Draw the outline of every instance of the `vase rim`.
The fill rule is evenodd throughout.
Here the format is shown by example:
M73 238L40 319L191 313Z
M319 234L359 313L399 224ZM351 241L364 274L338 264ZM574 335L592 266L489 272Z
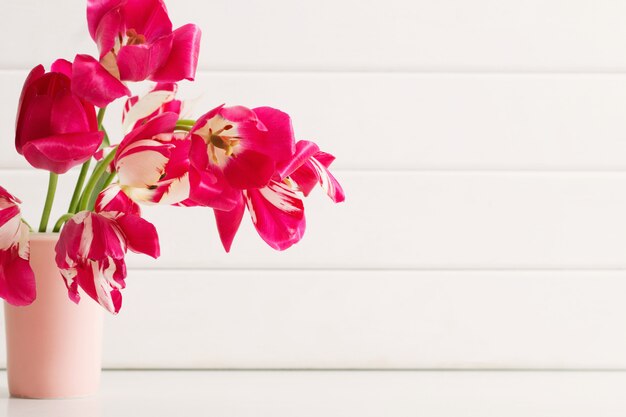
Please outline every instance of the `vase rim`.
M58 240L59 236L59 233L45 232L46 233L38 232L31 232L29 236L31 241L35 240L38 241L47 241Z

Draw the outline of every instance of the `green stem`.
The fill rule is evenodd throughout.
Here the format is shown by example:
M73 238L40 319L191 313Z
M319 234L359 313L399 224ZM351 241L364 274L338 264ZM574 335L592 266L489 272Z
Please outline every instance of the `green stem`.
M103 190L109 186L112 182L117 174L115 171L110 173L104 182L101 189L99 191L98 189L98 194Z
M87 209L93 211L95 207L95 203L100 193L111 184L118 172L113 171L107 175L106 172L102 174L100 178L96 184L88 202Z
M104 133L103 141L100 147L102 149L106 147L110 146L110 141L107 132L103 126L100 126L100 130Z
M78 211L82 211L86 209L89 203L90 198L100 178L110 164L114 158L117 150L117 148L109 153L96 167L93 172L88 182L83 191L78 207Z
M54 200L58 179L58 174L50 172L48 190L44 207L39 228L39 233L44 233L46 232L51 210Z
M74 216L74 213L66 213L58 219L53 228L53 232L55 233L59 232L61 228L70 218Z
M197 120L189 119L179 119L177 122L177 124L185 125L189 125L191 126L195 125L196 121Z
M75 187L74 192L72 196L70 205L68 209L68 213L75 213L77 208L85 180L91 163L91 159L83 164Z
M177 123L175 126L175 130L183 131L187 131L187 132L191 131L191 130L193 126L190 125L180 124Z
M99 130L102 126L102 125L106 110L106 107L102 107L104 108L100 108L97 114L97 118L98 126Z

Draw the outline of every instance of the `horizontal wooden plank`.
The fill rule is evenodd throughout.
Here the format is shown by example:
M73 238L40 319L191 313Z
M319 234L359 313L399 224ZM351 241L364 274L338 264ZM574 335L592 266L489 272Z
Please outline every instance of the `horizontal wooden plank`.
M144 256L129 255L129 265L142 268L277 269L306 268L310 269L419 268L473 269L532 268L626 268L626 191L626 173L466 173L364 172L338 171L337 176L346 188L347 203L334 206L319 189L306 201L308 230L302 241L286 252L276 252L261 242L246 214L230 255L223 252L217 236L211 211L204 208L144 207L145 217L156 224L161 237L162 257L156 261ZM0 183L24 200L24 210L31 223L36 224L43 202L47 178L44 172L0 171ZM62 191L55 209L57 216L66 208L74 177L61 179Z
M167 2L175 27L193 21L203 28L204 38L200 61L201 68L225 70L325 70L329 69L394 70L626 70L626 30L621 17L626 14L626 3L612 0L599 0L591 3L560 0L501 1L483 0L464 2L453 0L430 1L382 0L322 0L306 3L281 0L250 2L178 0ZM15 39L19 33L19 41L2 43L2 67L17 68L29 67L41 62L50 62L60 56L71 58L77 53L95 53L95 47L86 30L85 0L68 0L61 3L23 0L0 3L0 14L8 17L0 31L2 39ZM37 22L25 31L22 22Z
M553 368L557 369L626 368L626 306L623 300L626 284L626 272L486 271L147 271L131 270L121 313L106 320L104 366L127 368L516 368ZM0 366L5 358L0 343Z
M270 105L288 110L292 114L298 138L315 140L338 157L336 166L341 169L376 170L473 169L504 170L508 169L589 170L626 169L626 125L623 120L626 109L626 75L552 75L532 76L514 75L494 76L472 75L361 74L202 73L195 84L186 83L181 88L181 97L194 98L201 96L195 104L193 114L198 116L222 102L252 106ZM0 73L0 86L5 98L0 105L0 145L0 167L11 168L28 166L15 151L12 142L16 107L25 71L5 71ZM113 138L120 141L120 108L118 104L108 111L107 126Z

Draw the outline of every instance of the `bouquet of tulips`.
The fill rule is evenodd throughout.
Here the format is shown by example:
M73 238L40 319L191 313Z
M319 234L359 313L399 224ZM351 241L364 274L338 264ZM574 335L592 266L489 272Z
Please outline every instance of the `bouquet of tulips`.
M343 189L327 169L335 158L310 141L296 141L289 115L272 107L217 106L196 119L182 118L187 112L184 103L176 98L177 82L194 79L198 60L201 32L198 26L189 23L174 30L162 0L87 0L87 27L98 49L97 56L77 54L72 62L62 59L55 61L47 72L41 64L34 68L25 80L18 107L15 140L16 149L33 167L50 172L47 196L37 232L60 233L56 249L56 262L72 301L79 303L79 288L112 314L120 310L126 275L125 255L128 250L157 258L160 253L157 231L153 225L141 217L140 204L163 204L183 207L200 206L213 209L218 233L225 250L229 250L247 208L259 236L274 249L284 250L300 240L305 230L303 198L319 183L334 202L344 201ZM29 224L20 216L19 199L0 186L0 296L13 305L29 305L36 297L35 277L29 263ZM79 165L80 171L67 212L53 223L50 219L58 176ZM118 99L126 100L120 120L125 134L117 143L108 137L103 122L106 106ZM131 95L130 84L146 80L154 83L150 92L140 97Z

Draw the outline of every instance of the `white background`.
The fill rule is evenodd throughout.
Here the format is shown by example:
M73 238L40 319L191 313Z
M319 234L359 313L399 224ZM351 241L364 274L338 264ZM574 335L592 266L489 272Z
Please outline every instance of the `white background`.
M192 21L204 28L203 45L197 83L181 85L182 96L198 98L197 115L219 104L270 105L291 112L299 139L313 139L338 158L333 170L346 189L347 203L335 207L319 191L309 200L305 240L286 253L275 253L263 244L247 218L229 256L222 251L209 210L150 207L144 213L159 228L163 256L157 262L133 255L121 314L106 321L105 367L135 368L626 368L626 24L626 3L616 0L542 0L520 1L472 0L339 0L295 1L170 0L168 4L175 27ZM48 175L29 168L13 148L13 129L18 97L25 74L34 65L97 51L86 30L83 1L0 0L0 92L0 183L23 199L27 219L37 224ZM57 214L63 212L76 174L62 178ZM108 114L109 127L119 122L113 111Z

